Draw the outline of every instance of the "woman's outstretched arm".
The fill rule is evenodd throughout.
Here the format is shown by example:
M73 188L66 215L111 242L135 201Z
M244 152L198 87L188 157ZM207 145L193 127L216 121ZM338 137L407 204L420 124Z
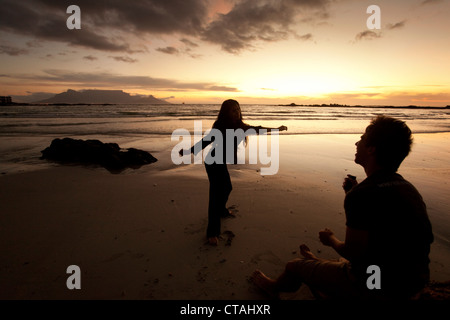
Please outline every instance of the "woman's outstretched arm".
M277 128L273 128L260 126L249 126L244 130L253 129L258 133L256 134L260 134L260 131L263 130L268 133L272 131L273 130L283 131L287 131L288 128L285 126L281 126Z
M211 134L209 134L205 136L193 146L189 149L181 149L179 152L180 156L191 154L196 152L194 151L201 151L214 141L213 137L211 137Z

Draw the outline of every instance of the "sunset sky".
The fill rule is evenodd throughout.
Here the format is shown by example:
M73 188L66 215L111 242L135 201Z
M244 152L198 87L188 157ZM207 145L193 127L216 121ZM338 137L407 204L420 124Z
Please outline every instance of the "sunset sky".
M234 98L243 103L281 104L294 102L298 104L327 103L379 105L405 105L444 106L450 104L450 0L167 0L120 1L80 0L64 1L36 0L32 1L0 0L0 95L11 95L16 100L35 101L70 89L119 89L132 94L152 95L172 103L220 103L226 98ZM66 12L68 5L77 4L81 11L81 29L68 30L65 21L72 15ZM370 15L366 11L371 4L381 7L381 29L370 30L366 23Z

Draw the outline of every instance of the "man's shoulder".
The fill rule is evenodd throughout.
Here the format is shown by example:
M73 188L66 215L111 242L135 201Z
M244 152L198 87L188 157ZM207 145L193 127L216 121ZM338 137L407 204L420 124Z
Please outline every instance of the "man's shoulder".
M412 184L407 181L399 174L395 173L396 174L375 174L366 178L361 182L355 186L347 193L347 197L351 198L355 197L370 196L370 195L375 196L378 191L386 190L386 188L392 187L396 187L402 185L414 188Z
M377 187L383 189L390 189L403 190L418 193L418 192L414 185L403 177L403 176L397 173L395 173L388 178L377 182Z

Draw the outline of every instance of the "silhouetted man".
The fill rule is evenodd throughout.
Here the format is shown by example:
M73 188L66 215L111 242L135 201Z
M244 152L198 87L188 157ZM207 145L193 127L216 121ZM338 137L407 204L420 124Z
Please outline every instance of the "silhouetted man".
M305 244L300 247L303 258L291 260L287 265L284 272L277 279L271 279L257 269L253 275L254 283L274 297L281 292L293 292L298 290L302 283L306 283L317 297L345 299L409 299L418 294L429 280L429 252L433 238L432 229L422 197L413 185L396 173L401 163L410 152L412 141L411 131L404 122L390 117L380 116L373 120L356 144L357 148L355 162L364 168L367 178L358 184L355 178L350 176L346 178L343 185L346 195L344 204L346 216L346 232L345 241L340 241L329 228L319 232L320 241L325 245L334 248L343 259L337 261L318 259ZM376 266L379 270L377 287L368 285L371 266Z

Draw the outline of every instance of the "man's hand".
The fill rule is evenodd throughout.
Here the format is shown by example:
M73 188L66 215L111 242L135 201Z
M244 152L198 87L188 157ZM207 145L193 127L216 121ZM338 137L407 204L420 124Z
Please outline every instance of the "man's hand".
M337 239L334 235L334 234L330 229L326 228L325 229L319 232L319 238L323 245L333 247L333 243L334 245Z
M358 183L355 176L349 174L344 180L343 184L342 186L346 193L348 193L352 188L358 184Z

